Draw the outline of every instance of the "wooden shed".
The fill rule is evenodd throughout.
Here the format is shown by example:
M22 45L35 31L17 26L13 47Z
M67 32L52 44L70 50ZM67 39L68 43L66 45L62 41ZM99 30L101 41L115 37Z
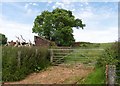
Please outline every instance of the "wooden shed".
M50 41L46 39L43 37L38 36L34 36L35 47L36 46L49 47L50 45Z

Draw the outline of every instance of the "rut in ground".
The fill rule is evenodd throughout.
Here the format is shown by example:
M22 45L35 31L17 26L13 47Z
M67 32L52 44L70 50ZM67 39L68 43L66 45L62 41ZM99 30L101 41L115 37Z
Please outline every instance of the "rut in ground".
M67 84L65 83L70 84L78 83L77 82L79 78L79 80L85 78L89 73L93 71L94 68L92 67L87 67L81 64L76 64L78 65L70 66L63 65L57 66L52 66L48 68L44 71L42 71L38 73L33 73L29 75L23 80L15 82L8 82L4 84Z

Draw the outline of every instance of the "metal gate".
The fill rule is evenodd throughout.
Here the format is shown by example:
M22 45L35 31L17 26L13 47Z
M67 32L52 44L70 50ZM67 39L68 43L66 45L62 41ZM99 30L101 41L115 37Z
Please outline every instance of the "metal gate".
M94 65L96 63L97 57L98 59L101 53L99 52L101 52L105 49L48 49L50 50L50 54L51 54L50 60L53 65L66 64L75 64L80 63L88 65Z

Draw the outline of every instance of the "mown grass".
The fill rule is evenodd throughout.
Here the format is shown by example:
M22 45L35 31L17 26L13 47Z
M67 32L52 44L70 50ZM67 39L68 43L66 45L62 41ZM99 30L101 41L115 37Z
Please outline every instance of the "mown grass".
M85 78L77 83L81 84L105 84L106 82L105 72L105 68L101 67L99 68L94 68L96 69Z

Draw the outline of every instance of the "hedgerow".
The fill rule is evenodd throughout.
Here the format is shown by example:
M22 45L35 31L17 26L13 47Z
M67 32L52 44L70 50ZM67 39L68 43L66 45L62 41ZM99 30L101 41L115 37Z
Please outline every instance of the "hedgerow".
M29 74L33 72L36 72L41 70L47 67L48 65L49 67L49 53L47 49L48 48L36 47L31 47L33 48L27 47L10 47L6 46L8 47L2 47L2 80L5 81L15 81L23 79Z

